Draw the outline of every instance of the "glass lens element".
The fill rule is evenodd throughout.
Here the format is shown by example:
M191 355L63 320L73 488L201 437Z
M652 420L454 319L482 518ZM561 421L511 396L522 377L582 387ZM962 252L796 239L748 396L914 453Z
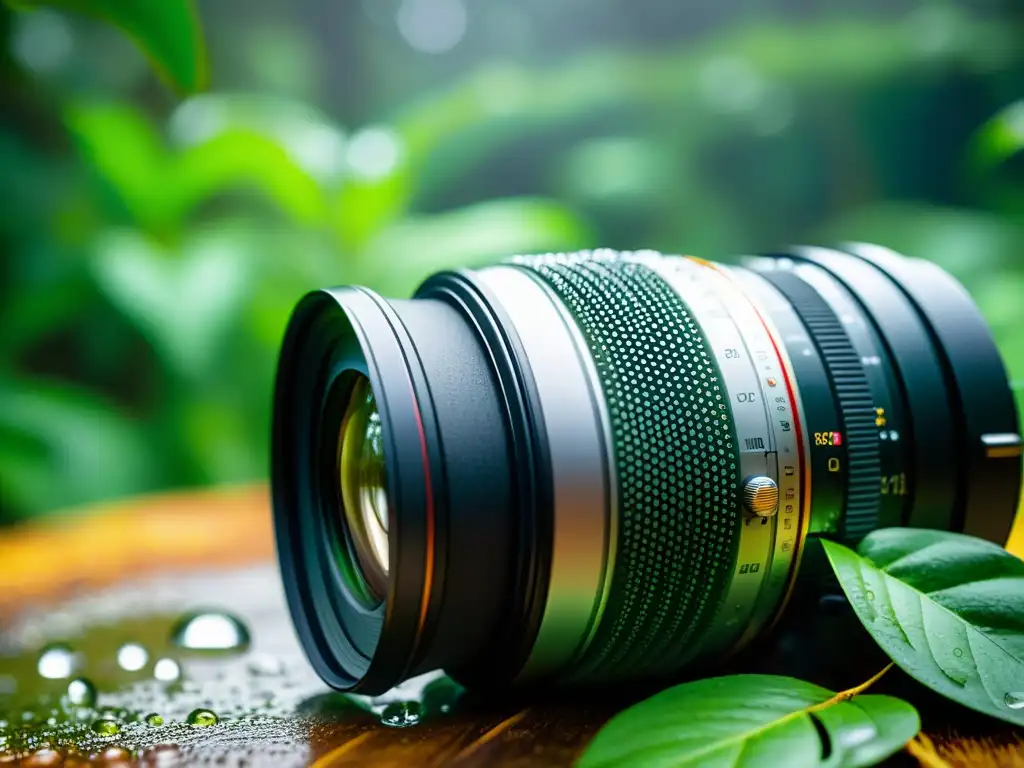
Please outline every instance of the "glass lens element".
M381 421L371 384L365 376L358 375L341 423L338 450L339 480L346 525L358 575L372 600L381 602L387 594L389 560L388 537L388 503L386 487L386 471Z

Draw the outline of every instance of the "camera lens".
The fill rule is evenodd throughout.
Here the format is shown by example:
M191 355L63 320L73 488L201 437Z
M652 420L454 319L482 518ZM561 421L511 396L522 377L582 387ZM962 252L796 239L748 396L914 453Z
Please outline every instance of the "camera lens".
M386 594L388 569L388 510L382 428L372 388L365 376L357 373L342 420L339 434L337 452L341 500L345 516L345 526L350 538L359 580L357 589L369 603L381 602Z
M939 267L874 246L854 244L832 249L805 247L743 259L741 267L649 252L602 251L522 257L485 269L433 275L410 300L387 300L362 287L316 291L301 301L290 322L279 363L274 415L272 485L280 565L293 618L307 655L323 679L338 689L380 693L416 673L441 668L468 686L611 683L705 670L771 631L801 581L820 579L815 546L820 537L853 543L879 527L910 526L960 531L1003 544L1013 521L1020 490L1022 439L1006 371L985 324L964 289Z

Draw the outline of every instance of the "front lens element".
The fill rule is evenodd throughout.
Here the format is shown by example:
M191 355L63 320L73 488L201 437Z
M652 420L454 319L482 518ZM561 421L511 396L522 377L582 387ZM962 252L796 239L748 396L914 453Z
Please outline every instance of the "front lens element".
M373 391L367 377L357 374L341 424L338 445L338 466L344 521L359 577L371 599L379 603L387 594L389 562L388 541L388 508L382 426Z

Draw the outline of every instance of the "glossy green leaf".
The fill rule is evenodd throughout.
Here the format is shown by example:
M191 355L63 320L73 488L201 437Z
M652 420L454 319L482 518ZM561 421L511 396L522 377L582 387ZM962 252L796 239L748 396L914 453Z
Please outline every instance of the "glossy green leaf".
M29 9L40 6L50 6L99 18L117 26L133 39L149 57L160 72L173 84L184 91L194 91L205 87L207 76L206 53L199 21L193 0L15 0L9 4L17 8Z
M920 723L916 709L901 700L881 695L857 695L847 700L826 689L794 678L760 675L739 675L697 681L673 687L617 715L601 730L580 758L577 768L605 768L613 766L634 766L641 768L700 766L739 768L784 765L788 768L851 768L874 765L901 749L919 731Z
M946 697L985 714L1024 726L1024 562L992 543L955 533L899 528L877 531L864 539L856 552L834 542L824 541L825 549L841 584L862 623L894 662L916 679Z

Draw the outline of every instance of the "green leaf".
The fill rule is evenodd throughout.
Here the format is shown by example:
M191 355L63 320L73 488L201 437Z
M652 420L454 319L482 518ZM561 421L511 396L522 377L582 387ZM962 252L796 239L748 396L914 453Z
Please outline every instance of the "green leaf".
M175 373L188 377L201 377L216 361L216 357L232 326L241 316L254 262L255 244L247 233L226 226L216 229L201 230L175 251L168 251L140 233L130 230L110 232L99 238L91 265L97 283L104 295L149 338L162 358Z
M739 675L697 681L673 687L617 715L601 730L583 754L577 768L602 768L621 765L648 768L695 766L754 767L778 764L793 768L824 766L847 768L874 765L902 748L920 729L919 715L910 704L888 696L841 694L793 678L763 675Z
M130 36L149 57L164 77L179 88L186 91L196 91L206 86L207 68L206 54L198 17L193 0L15 0L11 5L17 8L29 9L41 6L50 6L99 18L117 26Z
M565 207L551 201L522 198L513 198L485 202L447 213L405 219L386 229L368 243L360 258L361 274L355 276L355 281L392 296L407 295L419 282L435 271L459 267L477 267L514 254L577 249L592 244L592 236L580 219Z
M335 230L342 245L350 249L359 249L387 226L400 219L406 211L409 202L411 185L408 173L395 173L381 179L367 180L354 178L346 181L336 196L333 206L333 220Z
M860 543L859 554L835 542L822 542L839 580L861 622L893 661L917 680L946 697L975 710L1018 725L1024 725L1024 562L996 545L964 535L939 531L902 529L877 530Z
M168 133L171 144L178 148L195 147L223 135L239 132L261 135L277 143L296 165L321 183L331 184L338 179L345 167L346 140L343 131L318 109L293 99L261 93L205 93L185 99L174 111L168 120Z
M143 427L90 393L66 386L35 380L12 380L0 383L0 508L3 512L34 513L152 489L157 481L155 457Z
M64 116L67 127L84 159L103 183L107 192L136 221L146 226L153 226L163 218L159 213L165 187L164 183L157 184L153 181L162 177L166 163L163 148L156 130L138 111L126 104L86 103L68 107Z
M1024 151L1024 99L1011 104L999 112L981 127L972 138L971 147L972 160L976 168L988 170L1000 164L1019 152Z
M82 103L68 109L64 118L84 158L132 220L149 231L163 234L177 230L198 206L219 194L238 188L255 188L298 223L310 225L326 218L326 201L317 181L294 154L294 147L282 142L277 135L234 124L219 126L217 130L196 135L175 153L167 149L151 123L127 104Z
M260 191L299 224L310 225L318 223L326 214L324 200L317 182L295 163L283 147L268 137L249 131L237 130L219 135L180 154L175 164L176 173L169 174L176 206L170 209L175 218L181 219L204 201L229 188L244 185Z

